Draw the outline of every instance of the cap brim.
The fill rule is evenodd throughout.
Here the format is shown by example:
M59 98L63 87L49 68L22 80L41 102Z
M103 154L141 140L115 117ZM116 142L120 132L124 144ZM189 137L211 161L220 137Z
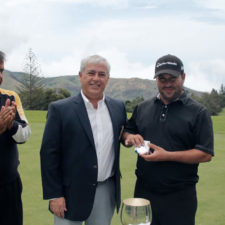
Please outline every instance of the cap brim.
M156 73L155 74L154 78L155 78L160 75L163 74L169 74L173 76L178 77L181 73L177 71L168 69L164 69L166 70L161 70Z

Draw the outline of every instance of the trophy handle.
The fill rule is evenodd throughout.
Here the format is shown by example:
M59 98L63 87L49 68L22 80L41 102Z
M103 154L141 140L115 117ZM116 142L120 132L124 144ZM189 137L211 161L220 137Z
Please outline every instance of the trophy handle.
M122 203L122 205L120 213L120 220L123 225L122 217L122 214L124 206L124 203Z

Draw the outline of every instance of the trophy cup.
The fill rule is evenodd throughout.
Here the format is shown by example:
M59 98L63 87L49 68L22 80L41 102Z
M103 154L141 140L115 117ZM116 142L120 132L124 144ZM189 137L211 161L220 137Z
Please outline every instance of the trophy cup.
M141 198L131 198L123 200L122 205L120 217L122 225L150 225L151 221L151 212L150 203L148 200Z

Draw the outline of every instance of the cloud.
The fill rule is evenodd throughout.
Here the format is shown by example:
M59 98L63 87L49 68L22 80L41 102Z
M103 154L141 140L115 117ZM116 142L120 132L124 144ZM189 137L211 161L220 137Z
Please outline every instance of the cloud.
M46 73L51 76L56 76L60 74L62 70L64 75L77 75L79 71L80 63L81 59L85 58L85 57L90 55L97 54L104 56L109 62L111 66L111 77L118 78L124 78L137 77L142 78L153 79L153 74L154 66L152 65L146 66L140 62L133 63L129 61L127 55L114 47L113 47L106 50L102 50L97 52L89 50L89 52L77 54L73 53L74 54L69 56L58 60L59 61L52 61L47 63L44 61L41 62L42 71Z
M3 2L0 9L0 28L2 32L1 37L1 44L8 57L7 66L9 70L21 71L24 58L28 49L32 48L38 58L45 76L52 76L68 74L78 74L80 60L87 55L100 53L108 59L112 67L112 77L136 77L152 79L154 71L154 65L157 58L168 53L176 55L183 60L187 74L187 85L194 85L204 81L208 85L202 85L199 90L208 87L208 91L219 84L210 77L211 72L224 76L225 69L218 63L216 64L221 72L203 69L205 64L215 67L215 62L223 62L225 57L225 47L224 43L225 35L224 24L216 21L212 24L205 21L196 20L196 15L208 16L208 12L216 10L209 8L210 4L199 0L182 1L183 9L178 0L174 0L170 2L164 0L152 1L143 0L137 1L132 0L100 1L81 0L59 0L55 1L47 0L23 0L11 0ZM201 82L192 79L192 75L200 78ZM201 14L197 11L201 8ZM195 8L194 12L189 10Z
M10 7L14 7L30 3L30 4L34 4L33 3L38 1L36 0L7 0L9 1L4 1L1 3L1 7L3 8Z
M111 7L118 8L125 8L129 6L129 4L130 0L119 0L121 1L115 0L47 0L49 2L57 3L61 3L65 4L68 3L72 4L87 5L90 7L91 6ZM46 1L45 0L41 0L44 1Z
M214 89L219 90L220 86L225 83L225 59L215 59L211 60L208 60L196 62L193 62L188 65L190 69L189 74L187 74L185 84L189 87L195 89L195 90L210 91L211 91L213 87Z
M90 22L83 27L73 30L69 33L56 33L56 31L45 31L43 34L39 33L30 38L27 44L22 46L20 50L22 51L22 47L27 50L31 46L40 59L42 70L46 76L52 75L71 74L76 74L78 71L80 60L87 55L100 53L108 59L112 66L112 76L117 77L136 77L152 79L155 60L162 55L170 53L179 56L183 60L188 73L201 74L201 66L198 70L194 64L188 66L188 62L223 58L225 48L222 44L219 52L217 47L218 43L223 43L223 39L225 35L221 26L214 26L207 24L190 20L186 18L179 20L175 17L170 19L168 23L166 16L159 18L124 19L109 19L101 22L97 21ZM203 87L196 87L200 89L201 91ZM205 71L207 75L210 72ZM205 84L204 88L209 86Z
M88 5L88 7L98 7L118 9L125 9L130 7L134 7L141 6L147 8L154 8L155 3L153 4L154 1L146 0L137 0L139 1L133 0L9 0L2 3L3 7L17 7L23 5L27 5L44 4L42 3L49 4L59 4L63 5L67 4L80 6L78 5ZM161 1L155 1L157 4Z
M27 41L29 39L23 33L19 31L17 32L13 27L7 14L3 13L1 14L0 12L0 21L1 39L1 50L5 52L10 53L15 49Z
M121 50L114 47L109 48L100 52L99 53L107 58L111 65L111 76L117 78L125 78L136 77L140 78L153 79L154 69L154 65L150 64L146 66L141 61L133 62L129 60L129 58L126 53L122 52Z
M202 15L198 15L198 17L203 18L205 18L207 22L216 23L214 22L219 22L225 24L225 4L224 0L195 0L196 5L200 8L202 8L206 10L206 12Z
M224 0L195 0L195 1L199 6L204 7L211 9L214 9L221 10L225 11L225 5Z

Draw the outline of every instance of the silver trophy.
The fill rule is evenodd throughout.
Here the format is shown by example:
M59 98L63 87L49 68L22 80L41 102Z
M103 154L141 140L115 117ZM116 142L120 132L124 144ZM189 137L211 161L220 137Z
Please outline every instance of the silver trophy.
M152 216L151 215L151 210L150 203L148 200L141 198L131 198L123 200L122 205L120 217L122 225L150 225L151 223Z

